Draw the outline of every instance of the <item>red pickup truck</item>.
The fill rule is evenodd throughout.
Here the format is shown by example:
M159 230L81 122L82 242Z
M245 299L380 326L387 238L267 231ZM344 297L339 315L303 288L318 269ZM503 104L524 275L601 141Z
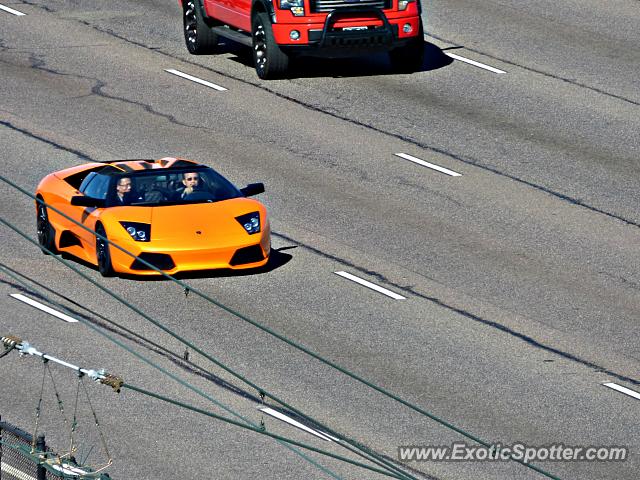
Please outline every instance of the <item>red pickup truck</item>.
M214 52L220 36L231 39L252 48L256 71L259 77L265 79L279 78L286 75L291 57L297 55L330 57L349 56L371 52L388 52L392 66L396 71L411 72L418 70L423 63L424 45L420 0L179 0L183 7L184 35L189 52L196 55Z

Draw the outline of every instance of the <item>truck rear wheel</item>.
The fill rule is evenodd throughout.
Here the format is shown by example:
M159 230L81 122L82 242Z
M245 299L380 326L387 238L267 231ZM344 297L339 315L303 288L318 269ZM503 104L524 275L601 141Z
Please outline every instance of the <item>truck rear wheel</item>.
M288 70L289 62L289 57L280 49L275 40L270 20L267 14L263 13L258 13L254 18L252 27L253 47L253 54L257 75L262 79L274 79L283 77Z
M200 0L185 0L183 6L183 17L184 33L186 45L189 52L194 55L199 55L213 52L218 43L218 35L214 33L204 19L201 9Z
M389 55L392 67L394 71L405 73L412 73L421 70L424 60L424 36L422 22L420 22L419 31L418 35L407 44L401 47L396 48L390 51Z

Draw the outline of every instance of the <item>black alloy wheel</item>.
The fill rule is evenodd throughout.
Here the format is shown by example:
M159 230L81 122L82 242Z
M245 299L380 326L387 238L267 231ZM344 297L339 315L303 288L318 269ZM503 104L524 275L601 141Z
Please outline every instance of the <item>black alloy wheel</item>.
M103 277L112 277L115 273L111 262L110 249L108 242L97 236L96 237L96 253L98 269L100 273ZM96 234L101 235L106 238L107 236L103 226L99 224L96 228Z
M49 221L46 206L38 202L37 205L37 217L36 222L38 242L41 247L41 251L47 256L50 252L54 254L58 253L55 243L55 231Z
M204 18L201 10L202 6L196 2L201 0L185 0L183 8L183 15L184 35L187 48L190 53L196 55L211 53L214 51L218 43L218 35L213 32Z
M276 44L269 16L265 13L258 13L253 20L252 38L253 36L253 53L256 72L261 79L274 79L283 77L288 70L289 62L289 57Z

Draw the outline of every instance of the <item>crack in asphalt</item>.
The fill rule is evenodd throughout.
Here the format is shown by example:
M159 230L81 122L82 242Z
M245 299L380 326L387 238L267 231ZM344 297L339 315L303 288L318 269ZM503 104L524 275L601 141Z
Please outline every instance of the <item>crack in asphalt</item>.
M163 118L171 124L188 128L212 132L211 128L198 125L192 125L179 121L174 115L159 112L149 105L144 103L105 93L102 89L108 85L104 82L96 79L96 85L91 89L92 94L106 99L113 100L140 107L149 114Z
M40 4L26 0L20 0L22 3L31 6L42 9L49 13L57 13L57 10L53 9L53 8L46 5Z
M104 98L109 100L113 100L140 107L149 114L163 118L173 125L207 131L213 131L209 128L198 125L192 125L181 122L173 115L162 113L156 110L148 104L123 97L107 94L102 90L109 84L99 79L95 78L73 73L67 73L55 70L51 68L47 68L45 61L40 54L30 52L29 59L31 64L31 68L51 74L60 76L64 76L81 79L93 82L94 86L91 89L91 94L74 98L81 98L92 95Z
M27 130L18 127L7 121L0 120L0 124L8 128L21 133L29 137L47 144L53 147L66 152L71 153L75 155L84 160L92 162L99 161L90 156L81 152L81 151L71 148L65 146L60 144L41 136L35 134Z
M566 359L592 369L599 373L604 373L620 380L628 382L634 385L640 385L640 381L607 369L595 363L559 349L542 343L532 337L510 328L495 321L483 318L468 311L448 304L436 297L429 296L416 291L414 287L396 283L390 280L384 275L357 265L351 262L294 239L284 234L272 231L272 235L281 238L298 246L306 249L326 259L340 263L359 272L377 279L382 282L406 293L428 301L448 310L474 321L498 330L523 341L531 346L560 356Z
M459 45L452 41L433 34L427 34L427 36L434 38L440 41L448 43L456 47L465 49L472 52L479 54L506 64L510 65L544 76L565 82L569 84L590 90L597 93L629 103L633 105L640 106L640 102L615 94L578 82L573 79L563 77L539 70L498 57L479 50L461 45Z

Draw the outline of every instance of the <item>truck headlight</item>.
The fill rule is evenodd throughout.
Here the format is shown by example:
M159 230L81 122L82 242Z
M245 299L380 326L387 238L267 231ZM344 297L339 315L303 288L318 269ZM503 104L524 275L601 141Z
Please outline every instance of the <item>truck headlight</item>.
M398 9L399 11L403 11L407 9L410 2L411 3L417 1L415 0L398 0Z
M280 0L280 9L289 10L296 16L304 16L304 0Z

